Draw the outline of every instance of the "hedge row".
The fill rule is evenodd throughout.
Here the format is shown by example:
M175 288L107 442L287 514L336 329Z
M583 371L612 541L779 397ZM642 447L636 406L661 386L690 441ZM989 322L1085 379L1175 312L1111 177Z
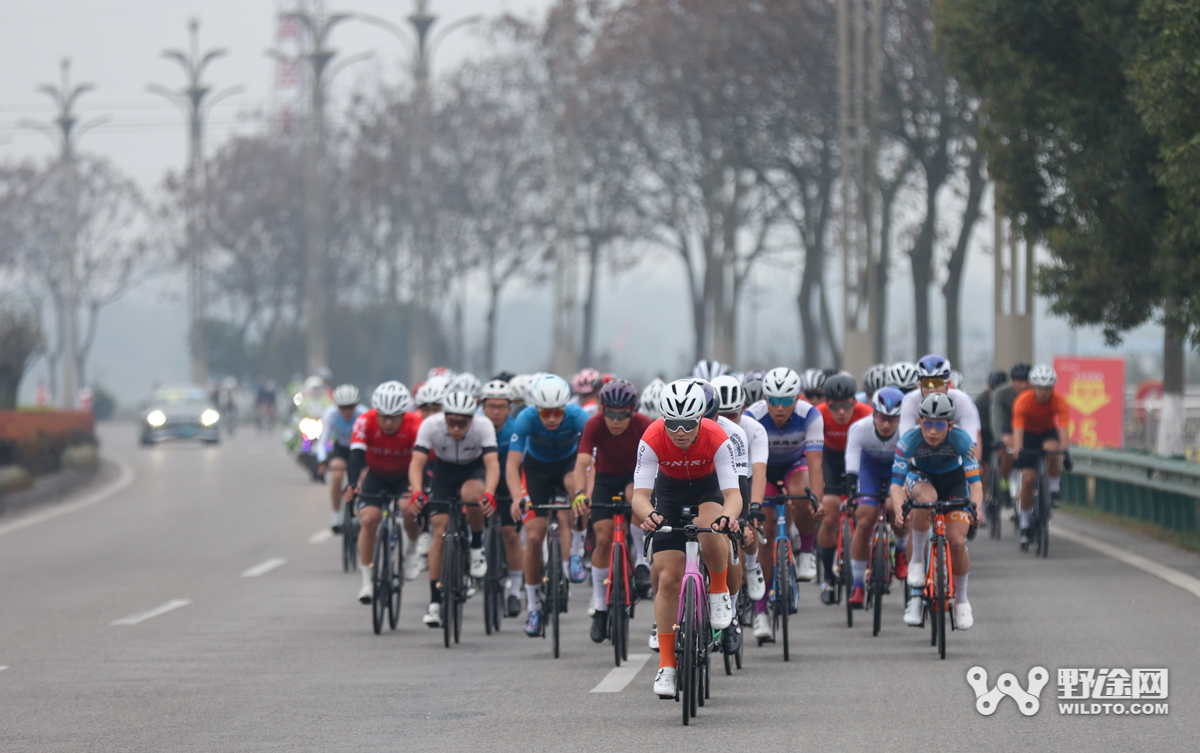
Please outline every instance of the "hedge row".
M35 475L44 475L58 470L64 450L69 446L83 444L95 444L94 417L90 412L21 411L17 412L0 412L0 466L19 465Z

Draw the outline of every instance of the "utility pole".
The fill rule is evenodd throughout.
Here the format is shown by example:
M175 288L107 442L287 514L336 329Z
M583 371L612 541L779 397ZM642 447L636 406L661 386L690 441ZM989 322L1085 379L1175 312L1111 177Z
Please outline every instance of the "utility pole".
M191 361L191 378L194 385L204 385L207 380L207 344L204 330L206 295L206 260L208 241L208 211L207 176L203 138L205 117L216 103L243 90L241 86L229 88L209 97L211 89L201 80L209 63L227 54L226 49L215 49L201 55L198 36L199 20L194 18L188 24L190 42L188 51L166 50L161 56L176 61L184 70L187 85L177 92L155 84L147 86L150 92L163 96L179 106L188 120L189 132L189 151L186 175L186 256L188 287L189 340Z
M993 183L994 203L994 367L1006 370L1018 361L1033 362L1034 245L1026 240L1024 259L1024 291L1022 296L1021 274L1020 233L1013 223L1006 221L1001 209L1002 187L999 183Z
M577 367L576 338L577 334L578 260L578 177L576 120L578 116L577 81L579 29L575 0L561 0L559 6L551 12L549 23L550 77L556 113L556 130L553 183L557 206L556 213L554 295L554 343L552 371L568 377Z
M58 395L59 403L66 410L74 409L79 386L80 365L78 361L77 334L77 309L79 304L77 258L79 207L75 147L84 132L108 119L98 118L82 124L78 123L75 105L80 96L95 89L95 84L88 83L72 86L70 78L70 59L61 60L61 83L58 87L48 84L40 85L37 90L53 99L59 114L52 124L22 120L22 126L41 131L51 137L60 148L57 223L58 257L57 261L59 281L57 323L61 363L61 389Z

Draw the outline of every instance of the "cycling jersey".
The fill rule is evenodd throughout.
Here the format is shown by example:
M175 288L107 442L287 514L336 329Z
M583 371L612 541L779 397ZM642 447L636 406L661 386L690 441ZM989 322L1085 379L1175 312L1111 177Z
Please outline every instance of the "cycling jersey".
M977 442L981 429L979 415L974 402L966 393L954 388L950 388L947 393L956 409L955 427L963 430L971 439L972 443ZM899 430L902 436L919 425L919 407L924 398L919 389L907 394L902 402Z
M739 425L723 416L718 416L717 423L726 433L729 439L732 453L734 468L737 474L741 477L749 478L750 472L748 438Z
M637 452L639 443L646 430L652 423L651 419L643 414L634 412L631 418L629 425L621 435L614 435L609 431L602 414L595 415L588 420L583 431L577 454L594 455L594 472L620 476L626 476L633 473L637 460Z
M1014 400L1011 417L1013 429L1022 429L1028 433L1043 434L1048 433L1057 428L1066 429L1070 423L1069 406L1065 398L1056 393L1052 393L1050 399L1045 403L1038 402L1034 394L1034 390L1030 389L1023 393Z
M508 497L507 485L503 482L506 472L506 461L515 422L516 414L510 414L501 428L495 430L497 445L498 456L501 472L501 482L497 489L497 496Z
M538 409L534 406L529 406L522 410L514 423L509 448L511 452L521 453L545 463L556 463L569 459L574 460L580 437L589 418L587 412L578 405L569 404L564 407L565 415L559 427L552 431L546 428L538 414Z
M901 436L898 430L889 437L883 438L879 436L872 416L868 416L855 422L848 432L845 456L845 473L859 475L858 491L863 494L880 494L888 490L896 446ZM875 504L874 498L865 498L868 504Z
M662 419L656 419L647 430L640 441L634 479L635 489L654 489L656 477L661 473L665 477L681 481L698 481L715 473L720 490L739 488L738 476L733 464L733 451L728 435L717 423L708 419L702 419L697 439L685 450L676 447L667 432Z
M347 448L351 445L351 437L354 424L358 417L367 412L366 406L360 404L356 406L352 419L347 422L343 417L339 408L335 406L328 409L322 417L323 430L319 441L316 445L315 451L318 462L327 462L330 440Z
M872 415L873 411L871 406L861 402L856 402L849 420L846 424L838 424L828 404L822 404L818 409L822 415L824 438L824 451L845 451L847 446L847 435L852 425L863 418Z
M751 465L768 462L769 450L769 443L766 431L762 424L750 416L743 413L739 419L739 425L747 435L749 454L749 461Z
M892 470L892 483L903 486L913 473L922 473L935 476L961 471L969 483L979 480L979 465L970 452L975 441L962 428L955 426L950 431L944 441L935 447L926 443L920 429L912 429L905 433L897 443Z
M992 397L991 406L992 417L991 421L993 432L1002 435L1012 433L1012 407L1018 393L1013 385L1009 383L1003 385L996 389Z
M400 427L395 434L387 435L380 429L376 410L370 410L361 415L354 423L351 440L351 456L348 481L352 485L357 485L358 477L364 463L373 473L388 477L406 476L417 434L422 421L420 414L413 412L404 414Z
M782 428L777 426L769 415L767 402L763 400L756 403L749 408L746 413L759 422L766 431L769 449L768 466L792 466L800 463L806 459L805 453L811 451L822 451L824 440L824 422L821 413L809 403L798 398L795 403L795 411Z
M432 450L436 453L439 468L444 464L464 465L479 459L485 453L497 451L497 442L493 425L485 416L475 417L463 438L459 441L451 437L445 421L446 414L439 412L428 417L421 423L416 439L415 448L427 454Z

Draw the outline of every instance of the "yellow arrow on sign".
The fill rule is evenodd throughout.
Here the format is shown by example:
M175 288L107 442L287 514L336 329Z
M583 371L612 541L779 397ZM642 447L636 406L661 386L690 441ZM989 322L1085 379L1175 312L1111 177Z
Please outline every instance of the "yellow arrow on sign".
M1112 401L1111 397L1106 394L1104 380L1074 380L1071 385L1069 393L1065 396L1070 406L1085 416L1094 413Z

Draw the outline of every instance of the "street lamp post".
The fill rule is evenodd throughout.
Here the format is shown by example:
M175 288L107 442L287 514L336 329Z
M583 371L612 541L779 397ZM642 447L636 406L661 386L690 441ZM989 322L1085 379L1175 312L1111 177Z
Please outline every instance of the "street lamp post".
M177 92L155 84L148 85L148 91L165 97L179 106L187 118L189 126L189 153L186 177L187 225L186 256L187 264L189 331L191 362L191 378L194 384L203 385L207 379L207 343L203 327L206 301L205 281L208 223L207 173L204 160L203 135L205 118L210 110L220 101L243 90L242 86L230 87L209 97L211 90L203 81L204 72L210 63L228 53L223 49L215 49L200 55L198 37L199 21L193 18L188 24L190 43L188 51L166 50L161 55L180 64L186 76L186 86Z

